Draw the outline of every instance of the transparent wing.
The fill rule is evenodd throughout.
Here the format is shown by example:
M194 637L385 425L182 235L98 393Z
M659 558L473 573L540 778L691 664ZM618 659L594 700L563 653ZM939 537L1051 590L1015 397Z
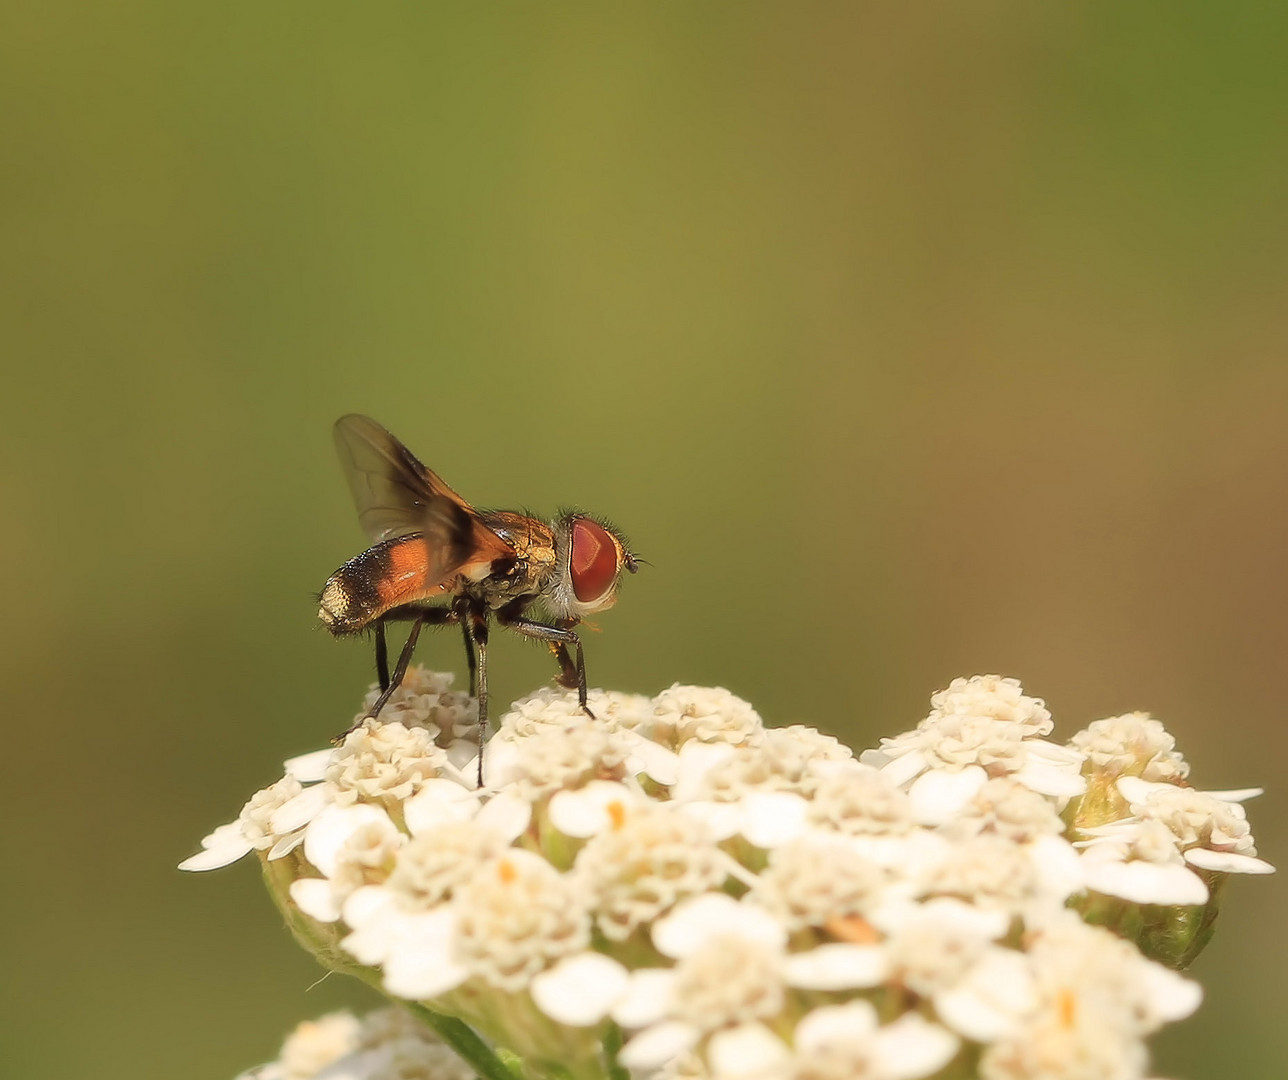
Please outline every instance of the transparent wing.
M336 448L364 530L375 542L421 533L433 562L433 576L445 579L467 562L513 555L515 549L481 522L473 508L381 425L364 415L350 414L340 418L333 429Z

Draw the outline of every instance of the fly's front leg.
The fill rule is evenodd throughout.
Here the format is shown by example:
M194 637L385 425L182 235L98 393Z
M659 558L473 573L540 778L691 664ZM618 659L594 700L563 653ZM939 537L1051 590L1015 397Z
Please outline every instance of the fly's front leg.
M548 642L562 670L557 680L563 685L577 689L579 706L586 715L594 720L594 714L587 705L587 681L583 649L578 634L565 627L545 624L519 616L507 616L503 609L497 617L506 626L525 636ZM575 652L575 663L569 656L568 649L570 645Z
M560 667L560 672L555 680L557 684L568 689L577 689L581 681L577 666L570 656L567 646L562 642L548 641L547 645Z

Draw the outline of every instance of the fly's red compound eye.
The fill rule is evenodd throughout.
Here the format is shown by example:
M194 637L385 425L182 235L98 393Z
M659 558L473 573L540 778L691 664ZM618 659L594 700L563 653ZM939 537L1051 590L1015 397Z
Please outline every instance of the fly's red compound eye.
M588 518L575 518L571 526L570 574L574 593L580 603L591 603L604 597L615 581L618 571L619 554L615 539L601 526Z

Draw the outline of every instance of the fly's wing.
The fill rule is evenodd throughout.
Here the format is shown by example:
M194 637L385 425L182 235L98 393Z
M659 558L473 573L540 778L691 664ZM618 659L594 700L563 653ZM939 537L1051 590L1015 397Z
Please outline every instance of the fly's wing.
M364 530L376 542L421 533L433 564L429 577L444 581L465 564L515 555L513 547L482 523L474 509L433 472L416 459L404 445L372 418L352 413L337 420L334 429L336 448Z

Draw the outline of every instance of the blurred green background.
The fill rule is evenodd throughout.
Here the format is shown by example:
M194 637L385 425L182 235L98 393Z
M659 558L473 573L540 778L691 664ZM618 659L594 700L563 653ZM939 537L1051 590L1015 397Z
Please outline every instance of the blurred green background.
M317 747L349 721L370 675L370 647L318 631L312 594L363 543L328 434L339 413L369 411L477 504L591 508L618 520L653 565L629 583L587 650L593 683L653 693L676 680L728 685L775 723L813 722L863 745L914 724L953 675L1000 671L1047 699L1065 736L1092 718L1143 707L1166 721L1206 787L1268 785L1251 812L1263 855L1283 863L1288 782L1283 666L1288 637L1288 8L1280 4L653 4L646 8L126 2L78 6L11 0L0 12L0 267L4 746L0 1075L62 1078L225 1077L272 1055L288 1026L367 993L319 971L288 938L249 864L196 878L173 867L292 754ZM1209 995L1198 1016L1159 1039L1156 1070L1166 1076L1268 1078L1288 1074L1285 887L1264 879L1234 882L1215 943L1195 968ZM498 698L511 701L552 674L541 649L505 637L493 652ZM456 640L431 640L420 656L460 668Z

